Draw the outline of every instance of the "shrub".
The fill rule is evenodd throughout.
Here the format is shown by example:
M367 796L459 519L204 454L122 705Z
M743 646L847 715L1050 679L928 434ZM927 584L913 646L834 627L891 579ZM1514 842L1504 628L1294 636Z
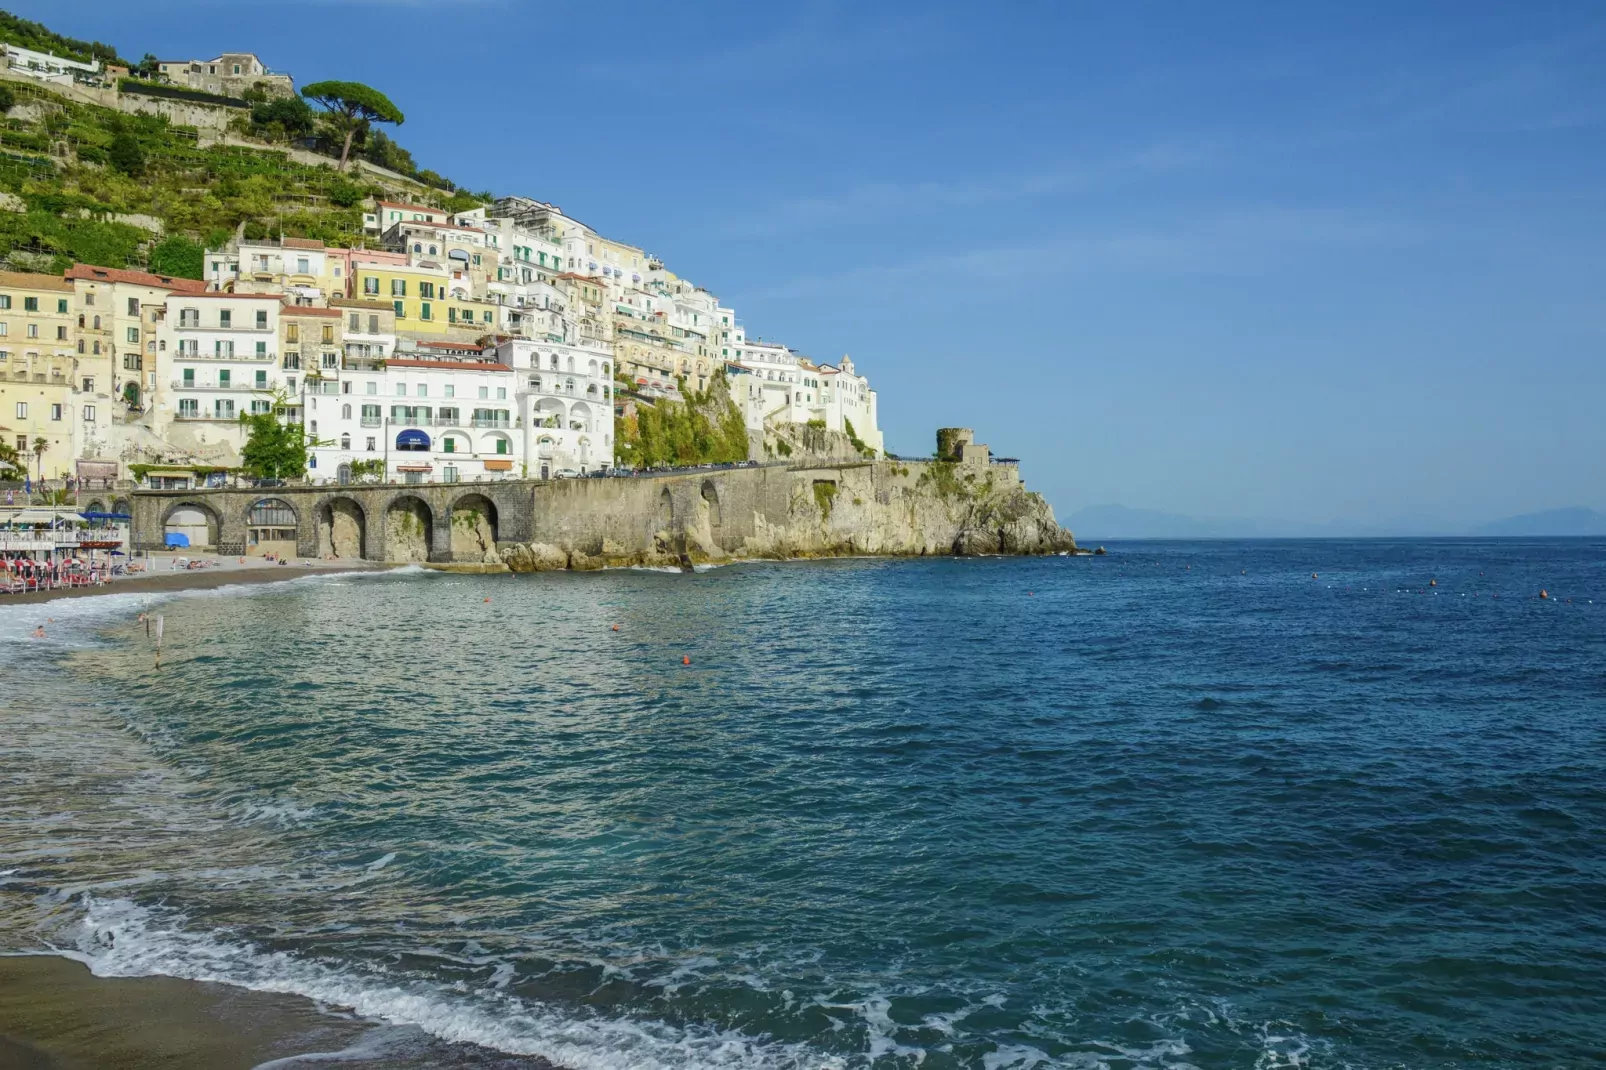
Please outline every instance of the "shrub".
M152 249L150 256L150 270L155 273L198 280L204 278L204 249L200 244L180 236L175 235L167 238Z

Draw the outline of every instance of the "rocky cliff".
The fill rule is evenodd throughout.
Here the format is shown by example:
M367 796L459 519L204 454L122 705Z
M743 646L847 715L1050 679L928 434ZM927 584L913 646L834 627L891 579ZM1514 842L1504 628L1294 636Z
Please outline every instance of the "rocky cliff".
M803 558L850 555L1047 554L1078 551L1072 533L1059 527L1046 500L1023 487L1014 464L961 464L938 462L860 461L743 469L656 479L574 480L553 484L535 510L536 539L528 544L499 544L499 558L515 571L756 559Z

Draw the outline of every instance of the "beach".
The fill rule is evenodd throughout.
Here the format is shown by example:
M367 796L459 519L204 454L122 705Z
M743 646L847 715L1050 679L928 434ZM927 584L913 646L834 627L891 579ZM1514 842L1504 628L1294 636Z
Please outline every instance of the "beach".
M229 585L269 583L293 579L311 574L370 571L383 569L389 566L351 559L326 560L302 559L283 565L257 557L242 558L190 553L181 555L158 553L151 555L151 571L113 579L101 586L65 588L0 596L0 605L38 603L116 593L167 593L189 590L205 590ZM208 561L208 566L189 569L173 569L172 564L179 556L191 562Z
M350 1061L387 1070L423 1070L428 1067L481 1067L502 1070L540 1070L550 1065L540 1060L510 1056L473 1046L443 1044L418 1029L364 1020L300 997L164 977L98 978L78 962L50 956L0 957L0 1070L144 1070L249 1070L260 1067L292 1067Z

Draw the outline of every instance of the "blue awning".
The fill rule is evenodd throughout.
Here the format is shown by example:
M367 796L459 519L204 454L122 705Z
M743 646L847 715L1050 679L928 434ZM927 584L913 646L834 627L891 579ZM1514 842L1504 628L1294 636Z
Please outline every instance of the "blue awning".
M93 520L127 520L131 519L130 514L123 513L92 511L86 511L79 514L86 519Z
M420 430L410 429L401 432L397 435L396 446L398 450L415 450L424 451L429 449L431 443L428 434Z

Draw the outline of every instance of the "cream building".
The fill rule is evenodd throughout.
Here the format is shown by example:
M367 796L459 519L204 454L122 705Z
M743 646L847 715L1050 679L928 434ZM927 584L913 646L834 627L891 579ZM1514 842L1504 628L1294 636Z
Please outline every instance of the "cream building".
M100 416L94 400L83 401L75 375L76 360L72 310L73 284L53 275L0 272L0 432L34 478L57 479L72 475L78 452L78 422L86 416L95 422Z
M239 417L271 411L273 393L288 389L280 362L280 296L218 293L173 294L157 330L157 373L163 389L158 398L152 431L177 447L237 459L247 435Z

